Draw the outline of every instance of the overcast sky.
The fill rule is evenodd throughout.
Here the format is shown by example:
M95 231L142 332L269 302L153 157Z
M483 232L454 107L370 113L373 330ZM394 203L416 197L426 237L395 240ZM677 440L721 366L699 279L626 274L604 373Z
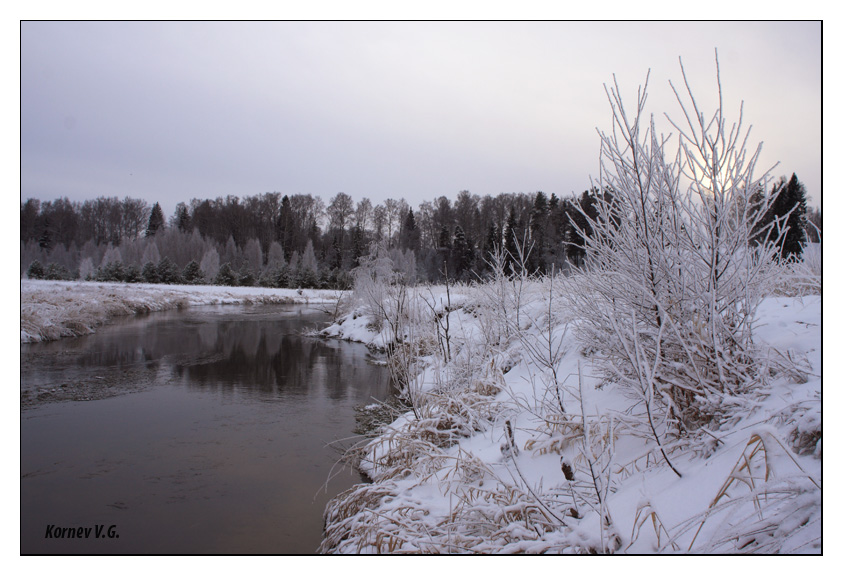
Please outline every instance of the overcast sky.
M648 107L661 131L671 131L662 114L679 114L667 80L682 82L678 59L681 55L696 95L709 114L716 107L715 47L719 54L727 120L737 121L741 99L746 123L753 125L751 143L765 142L761 158L764 169L780 161L774 176L796 173L817 206L821 197L821 32L820 23L594 23L572 22L500 23L353 23L25 22L21 24L21 198L49 200L65 196L76 202L101 196L136 197L160 203L169 217L178 201L230 195L247 196L272 191L320 195L326 203L339 191L378 203L387 198L404 198L412 205L466 189L479 195L542 190L562 196L583 192L597 175L599 148L597 129L610 130L611 117L603 86L615 74L629 103L651 69Z

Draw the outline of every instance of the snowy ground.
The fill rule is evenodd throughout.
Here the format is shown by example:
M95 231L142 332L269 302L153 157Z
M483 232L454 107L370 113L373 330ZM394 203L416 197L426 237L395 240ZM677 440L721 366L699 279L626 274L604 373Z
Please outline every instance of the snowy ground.
M328 290L299 290L252 287L234 287L78 282L31 280L21 280L21 343L35 342L93 333L97 327L106 323L113 317L199 305L222 304L272 304L287 303L320 304L333 311L342 293Z
M548 308L546 287L539 282L523 286L518 308L507 310L508 321L493 317L491 287L417 288L408 295L413 365L419 368L411 382L417 410L401 413L373 439L363 440L348 453L373 479L338 497L326 511L327 529L323 551L338 553L380 552L499 553L531 552L700 553L817 553L822 551L821 296L767 298L760 307L754 331L756 344L773 369L765 386L737 403L728 418L684 439L663 440L676 473L667 465L642 418L641 403L614 384L604 384L595 370L595 351L583 347L574 336L576 314L561 301ZM232 303L320 303L335 311L340 293L270 289L21 281L21 343L89 333L114 316L193 305ZM389 325L378 326L370 304L360 303L323 332L328 336L351 339L382 348L392 339ZM559 350L554 381L541 359L544 348ZM519 331L503 333L514 322ZM387 305L386 295L375 302Z
M422 370L414 380L417 411L403 413L374 439L362 442L348 453L375 480L338 497L327 510L327 534L322 551L335 553L408 552L436 553L603 552L628 553L818 553L822 551L821 296L768 298L761 304L754 332L756 345L772 366L768 383L750 396L738 399L728 417L686 438L662 439L676 472L666 464L642 415L641 403L616 385L602 384L594 366L594 353L577 343L572 330L575 312L561 305L555 310L568 317L547 335L547 300L538 285L525 287L520 323L523 332L504 337L502 346L491 345L497 325L486 315L489 290L463 286L452 293L449 307L444 292L425 289L409 294L419 320L415 327ZM378 330L369 306L362 305L325 331L326 335L382 346L391 339L388 325ZM555 366L561 383L558 392L541 357L549 344L562 354ZM443 362L443 328L447 319L451 360Z

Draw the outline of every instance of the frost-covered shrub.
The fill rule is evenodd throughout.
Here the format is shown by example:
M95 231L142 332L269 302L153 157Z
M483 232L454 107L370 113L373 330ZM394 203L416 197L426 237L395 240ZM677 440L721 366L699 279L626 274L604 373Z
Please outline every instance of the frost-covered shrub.
M395 338L398 334L397 329L400 314L398 298L400 276L393 269L393 261L388 255L386 244L382 242L371 249L370 254L362 258L358 267L353 270L354 286L354 298L363 303L372 320L372 325L375 330L380 331L388 324L393 328L391 337Z
M92 259L93 258L87 257L81 261L79 268L79 275L80 279L85 280L92 280L95 274L95 270Z
M154 239L150 239L150 240L144 250L142 257L142 261L156 265L160 262L161 257L157 246Z
M781 266L770 287L769 293L780 296L803 296L813 294L822 295L822 250L821 235L818 231L814 233L820 234L820 242L803 245L801 258L789 260Z
M766 209L767 196L756 206L751 193L765 188L768 172L755 173L760 147L748 152L741 123L728 127L721 108L706 122L688 90L693 107L689 112L675 88L676 97L686 114L687 126L671 123L680 133L677 155L671 160L667 158L667 138L657 135L654 120L644 120L646 86L639 93L637 107L630 112L624 106L617 83L607 92L613 113L613 130L601 134L600 190L595 202L597 217L586 216L593 234L584 236L588 257L575 282L575 305L582 313L581 335L604 353L606 372L644 398L649 412L657 402L671 419L685 428L703 422L722 409L724 399L747 390L754 384L752 320L772 271L771 246L754 240L766 231L760 220Z
M219 253L217 252L216 248L210 247L204 254L200 264L200 268L205 279L209 281L213 281L219 273L220 265Z

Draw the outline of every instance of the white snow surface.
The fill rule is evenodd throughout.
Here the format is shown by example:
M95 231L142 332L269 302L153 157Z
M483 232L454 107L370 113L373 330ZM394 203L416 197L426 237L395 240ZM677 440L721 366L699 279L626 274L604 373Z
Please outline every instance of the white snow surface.
M327 531L322 551L333 553L413 552L432 553L580 553L597 551L634 554L671 553L765 553L814 554L822 552L821 296L766 298L755 317L754 340L759 357L780 368L771 369L764 385L745 397L724 398L724 404L733 406L728 417L684 438L661 439L681 478L667 465L642 416L641 402L617 385L604 382L595 369L594 355L574 338L575 312L558 307L559 316L569 315L552 331L565 353L557 365L565 414L562 418L546 367L526 350L530 343L546 344L547 304L539 286L527 287L520 322L522 332L497 347L488 346L491 324L484 320L484 290L463 285L451 296L450 331L453 356L447 364L435 353L421 359L417 387L419 413L407 412L381 430L380 436L360 443L353 452L358 464L374 480L338 497L326 511ZM362 304L323 333L382 347L390 340L388 329L376 332L370 311ZM432 315L427 335L419 325L417 337L436 349ZM562 464L570 465L574 479L566 479Z
M93 333L97 327L106 323L113 317L199 305L230 304L273 304L288 303L334 305L340 296L340 292L328 290L302 290L255 287L231 287L196 285L133 284L31 280L21 280L21 343L51 340Z

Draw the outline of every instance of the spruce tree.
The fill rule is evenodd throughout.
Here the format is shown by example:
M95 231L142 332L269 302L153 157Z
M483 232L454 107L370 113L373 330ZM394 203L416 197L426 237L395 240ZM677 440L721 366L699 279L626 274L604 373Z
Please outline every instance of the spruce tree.
M134 265L130 265L125 269L124 278L124 282L129 283L138 283L143 281L141 270Z
M52 262L47 267L44 274L44 279L49 280L68 280L72 279L70 272L62 265Z
M229 262L226 262L220 266L218 274L214 280L214 284L218 285L237 286L238 284L238 277L234 273Z
M365 232L359 221L352 230L352 267L358 266L367 249L366 243Z
M190 284L200 284L203 279L203 274L199 264L195 260L191 260L186 266L182 274L185 283Z
M595 205L597 200L596 196L598 192L596 188L585 191L579 199L575 199L571 206L569 217L570 226L568 230L567 249L569 259L577 266L581 265L585 256L585 237L589 237L593 234L591 222L597 219L598 215Z
M466 236L461 226L457 225L455 230L452 251L451 261L452 261L456 279L461 280L467 279L473 265L475 256L473 247Z
M48 252L49 253L53 246L52 234L50 230L49 224L48 223L44 228L42 233L39 237L38 243L40 248ZM49 223L49 219L46 220Z
M159 203L156 202L153 207L150 215L145 235L148 237L153 236L160 230L164 228L164 215Z
M542 273L546 272L545 259L545 254L547 250L548 224L550 211L547 198L543 192L539 191L536 195L533 208L530 217L530 228L531 238L533 245L529 255L528 264L531 273L538 272Z
M489 226L486 237L485 246L485 259L487 263L491 261L496 251L501 246L501 236L495 223L493 221Z
M504 234L505 264L506 274L513 275L521 271L516 269L522 258L520 251L527 248L521 245L523 241L522 234L522 225L520 220L516 220L514 207L511 207Z
M183 232L190 232L192 228L191 220L188 208L185 203L181 202L176 207L175 222L178 229Z
M157 267L157 271L159 278L159 282L167 284L176 284L181 282L181 276L178 268L175 263L171 262L169 258L165 256L160 261Z
M43 266L39 260L34 260L30 265L27 271L28 278L33 279L44 279L44 270Z
M157 267L152 261L147 261L144 265L141 272L142 277L144 282L149 283L158 283L160 280L158 273Z
M125 271L122 262L118 260L115 260L102 265L97 271L95 279L100 282L123 282L125 278Z
M806 236L805 232L806 224L806 198L804 186L799 182L795 172L788 182L783 176L773 188L774 201L768 205L765 216L757 228L755 242L762 242L766 239L768 243L775 245L780 251L780 260L800 258ZM756 192L750 200L758 205L763 202L763 192Z
M415 217L412 209L409 209L400 233L399 243L399 247L404 250L409 250L418 251L419 247L419 232L416 227Z
M251 271L247 269L243 269L238 276L238 282L240 286L255 286L255 277Z
M806 235L805 231L806 225L806 195L804 186L800 183L795 173L793 173L784 191L785 201L782 211L789 212L786 223L788 230L782 242L782 259L801 258Z

